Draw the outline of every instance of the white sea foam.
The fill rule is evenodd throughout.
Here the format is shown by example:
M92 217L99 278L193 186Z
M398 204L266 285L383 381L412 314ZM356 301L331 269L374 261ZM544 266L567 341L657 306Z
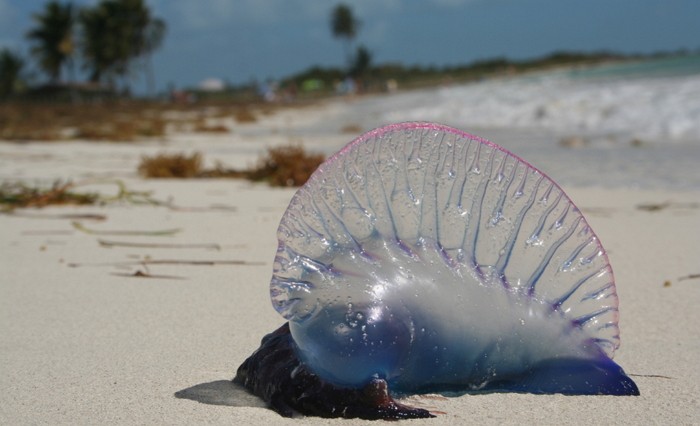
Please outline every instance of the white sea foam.
M644 141L700 141L700 75L646 78L579 78L569 72L556 72L511 78L497 79L421 92L409 94L384 115L385 121L423 120L454 123L466 127L507 128L536 128L563 134L581 135L593 138L606 137L637 138Z

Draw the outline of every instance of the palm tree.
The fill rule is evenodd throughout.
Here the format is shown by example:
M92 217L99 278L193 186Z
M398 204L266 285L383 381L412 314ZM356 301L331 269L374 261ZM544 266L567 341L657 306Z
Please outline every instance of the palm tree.
M372 60L372 54L364 45L360 45L356 50L356 54L354 58L352 67L350 71L350 74L356 77L362 76L368 72L370 68Z
M5 48L0 51L0 98L4 98L13 94L20 90L23 84L22 77L22 71L24 67L24 61L18 54L14 53L8 49Z
M82 55L85 69L89 72L89 79L93 82L101 82L106 80L107 84L113 87L117 77L124 77L128 71L130 53L133 48L133 38L131 34L132 21L136 20L129 16L129 7L126 7L128 0L104 0L93 7L83 9L79 17L82 39Z
M119 56L117 47L112 45L115 43L114 26L110 17L112 11L110 6L102 2L94 7L83 9L79 15L79 23L81 31L81 52L83 60L83 66L89 73L89 80L92 82L100 82L106 77L111 78L110 74L114 72L118 56Z
M346 59L348 67L352 67L352 50L351 48L352 42L356 35L360 23L354 16L351 8L344 4L338 4L333 10L331 16L331 29L334 37L344 40L344 47Z
M38 58L41 69L47 73L52 84L60 81L62 67L69 62L74 50L73 31L75 20L75 14L72 4L68 3L63 4L56 1L49 1L45 7L43 13L38 13L33 15L36 26L27 33L27 37L33 44L31 52Z
M159 48L163 41L166 31L166 23L161 19L152 17L144 30L143 43L141 50L141 55L144 59L144 65L147 81L148 91L153 94L155 87L155 78L152 63L152 53Z
M116 78L121 77L126 85L133 60L141 58L148 60L153 51L157 49L162 42L166 27L164 21L152 17L148 8L143 0L103 0L94 7L84 9L80 15L79 20L82 32L82 52L86 68L90 74L90 80L94 82L105 80L113 86Z

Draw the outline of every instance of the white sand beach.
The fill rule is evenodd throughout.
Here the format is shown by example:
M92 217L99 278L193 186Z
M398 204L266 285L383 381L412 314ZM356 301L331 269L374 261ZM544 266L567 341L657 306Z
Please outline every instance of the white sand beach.
M81 188L114 195L119 181L130 191L150 191L150 199L164 201L167 206L121 201L98 206L58 206L41 209L20 209L0 217L0 424L253 424L367 424L365 420L285 419L230 383L239 364L258 347L261 338L284 322L270 305L268 289L276 247L276 228L294 190L229 179L145 180L135 172L142 154L201 151L205 160L238 167L249 165L269 146L301 141L307 149L330 153L385 119L372 112L387 108L392 99L367 98L358 100L339 100L301 109L287 109L254 123L236 126L230 135L175 134L163 140L118 144L88 142L17 143L0 142L0 179L32 183L66 179L90 184ZM614 358L639 385L641 396L630 397L505 394L469 395L453 398L428 395L409 398L408 403L431 409L438 417L410 422L425 424L699 424L700 418L700 200L698 144L607 145L598 139L578 149L558 145L559 134L531 129L501 128L464 128L505 146L548 173L578 205L606 248L615 274L620 303L621 346ZM127 234L131 232L173 231L160 236ZM340 131L351 124L361 129L355 133Z

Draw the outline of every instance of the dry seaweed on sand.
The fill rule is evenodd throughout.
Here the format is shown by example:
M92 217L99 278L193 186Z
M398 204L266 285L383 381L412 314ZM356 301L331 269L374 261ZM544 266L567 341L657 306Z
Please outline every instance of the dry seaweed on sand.
M201 154L196 152L189 155L179 153L171 154L163 153L149 157L144 155L138 168L139 173L145 178L215 178L219 177L238 178L244 178L254 181L264 181L273 186L291 187L303 185L311 175L325 159L324 154L308 153L300 144L269 148L265 156L261 157L256 166L245 170L229 169L219 165L211 169L203 169Z
M267 156L262 158L256 168L250 170L248 178L255 181L266 181L273 186L301 186L308 180L311 175L325 159L324 154L313 154L307 153L303 147L299 145L291 145L287 146L268 148Z
M190 155L182 154L167 154L163 153L152 156L143 156L137 170L142 176L152 178L191 178L199 176L202 172L202 161L200 153L196 152Z
M130 204L141 205L167 206L173 208L170 204L153 198L150 191L137 191L129 190L124 183L118 180L114 181L86 181L78 183L67 181L56 180L51 185L30 185L22 181L0 183L0 212L12 212L18 208L41 208L53 205L85 205L106 204L116 202L126 202ZM117 191L115 195L104 195L94 191L79 191L78 187L90 185L106 185L104 184L116 185Z
M76 185L70 182L56 181L48 187L32 186L22 182L4 182L0 184L0 209L4 211L10 211L16 208L25 208L30 207L39 208L57 204L89 205L97 203L100 198L99 194L91 192L83 193L74 190Z

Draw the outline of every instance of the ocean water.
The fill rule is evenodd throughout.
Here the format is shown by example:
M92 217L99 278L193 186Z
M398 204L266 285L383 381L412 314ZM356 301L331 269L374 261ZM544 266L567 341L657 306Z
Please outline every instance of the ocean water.
M339 100L328 105L318 114L291 132L329 155L359 134L338 131L349 125L365 131L389 123L412 121L431 121L449 125L493 141L532 163L562 185L620 188L700 190L700 55L659 60L608 64L603 66L543 72L506 78L489 79L473 83L410 91L399 91L395 94Z
M302 141L310 149L330 155L363 132L386 124L411 121L430 121L448 125L491 140L525 159L562 185L619 188L700 190L700 55L656 60L607 64L601 66L540 72L510 77L487 79L477 82L406 91L399 89L396 93L335 99L295 117L274 117L273 134L264 134L268 125L239 130L240 135L267 140L283 135L291 140Z
M486 80L479 83L445 87L413 97L409 94L391 110L384 114L385 121L423 120L452 123L462 127L493 128L513 128L546 130L562 137L578 137L592 142L626 143L632 141L654 143L700 142L700 55L649 61L611 64L603 66L530 74L517 77Z
M571 77L588 79L595 78L625 78L674 77L681 77L700 74L700 54L694 54L696 55L676 56L646 60L615 63L592 67L587 67L568 71Z

